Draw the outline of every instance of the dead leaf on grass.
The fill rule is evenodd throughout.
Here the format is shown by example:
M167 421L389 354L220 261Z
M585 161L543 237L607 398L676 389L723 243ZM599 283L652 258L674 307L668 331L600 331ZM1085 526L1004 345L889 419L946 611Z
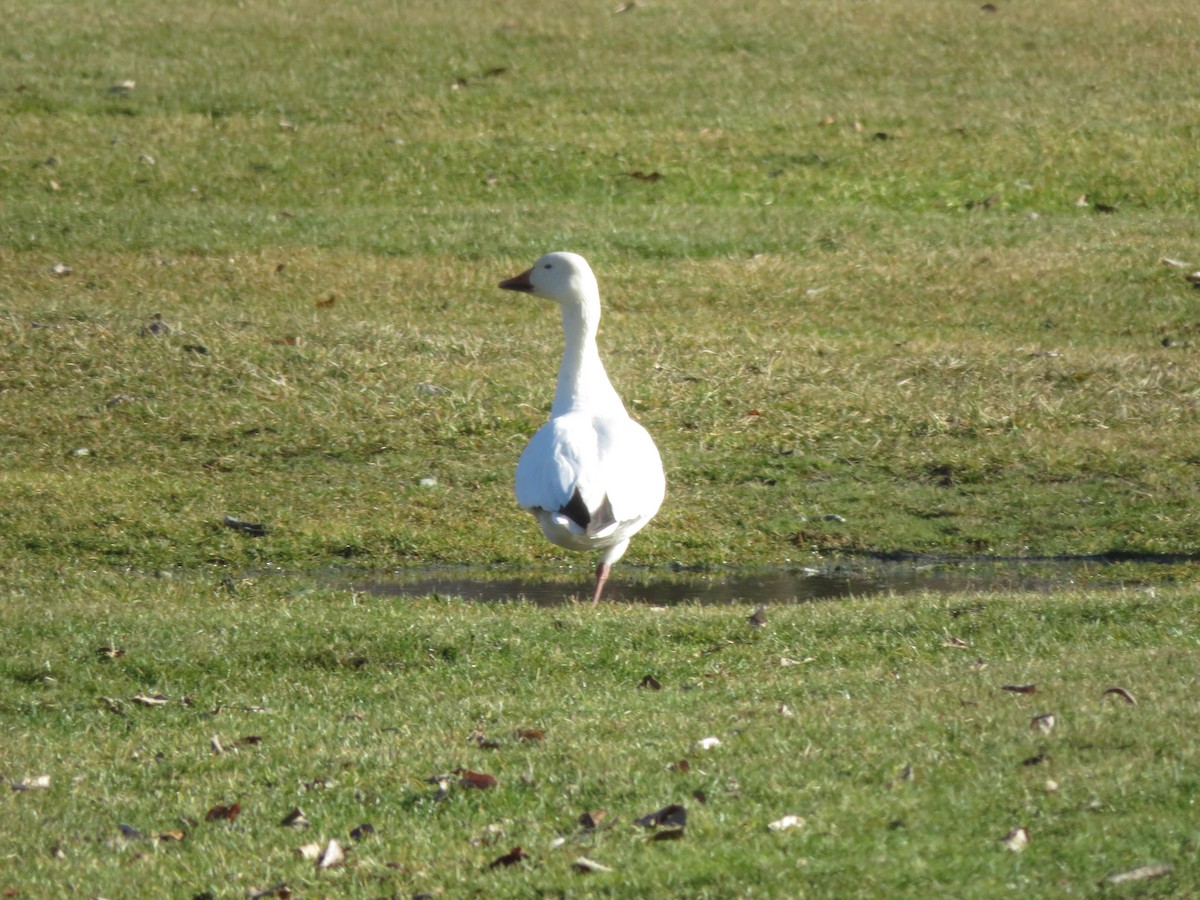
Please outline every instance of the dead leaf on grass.
M349 834L352 840L356 842L360 842L368 837L373 836L376 832L374 826L370 823L363 823L350 830Z
M280 821L281 826L300 830L310 828L310 822L300 808L295 807Z
M669 827L683 828L686 824L687 814L686 808L679 804L671 804L635 820L635 824L648 828Z
M542 741L545 736L543 731L535 729L518 729L515 733L516 738L523 741L536 742Z
M1012 852L1022 852L1027 846L1029 842L1029 831L1023 826L1013 827L1004 837L1000 839L1006 849Z
M48 789L51 785L51 775L39 775L37 776L30 776L12 784L12 790L15 792L21 792L43 790Z
M331 839L315 862L318 869L329 869L339 866L344 863L346 858L343 850L337 839Z
M486 735L480 728L475 728L468 737L468 742L477 746L483 749L498 749L500 746L499 742L489 738Z
M602 864L581 856L576 859L572 864L572 869L577 872L582 874L599 873L606 873L613 872L613 869Z
M1114 686L1106 689L1103 694L1107 695L1112 694L1120 697L1128 703L1132 705L1136 705L1136 700L1130 692L1124 688L1118 686Z
M236 802L226 805L217 805L208 810L205 816L205 821L234 821L240 814L241 810L240 803Z
M170 699L164 695L159 694L155 695L148 695L141 693L131 698L131 702L146 707L158 707L166 705L170 702Z
M246 894L252 900L260 900L260 898L266 898L275 897L281 900L288 900L292 895L291 891L286 882L281 882L266 888L251 887Z
M478 773L463 769L458 769L453 773L459 776L461 786L479 789L487 789L495 787L498 783L497 779L491 775L483 773Z
M1022 684L1020 685L1002 685L1001 690L1014 693L1031 694L1036 692L1036 684Z
M662 686L661 683L653 676L647 673L643 678L639 684L639 687L656 691L661 690Z
M1051 712L1032 717L1030 726L1031 730L1035 730L1045 734L1050 734L1054 729L1056 725L1056 717Z
M495 859L489 864L488 869L511 866L529 858L529 854L524 851L522 847L517 846L505 854Z
M601 823L607 815L607 809L600 809L583 813L579 819L579 823L585 832L592 832L598 829Z
M710 736L701 739L693 743L692 748L696 750L709 750L721 745L720 739L714 736Z
M801 817L794 815L786 815L779 819L768 824L768 829L775 831L784 831L805 826L805 820Z
M1105 880L1108 884L1120 884L1162 877L1173 873L1173 867L1168 864L1151 864L1109 875Z
M970 644L966 641L955 636L950 635L945 638L942 643L942 647L965 649L970 647Z
M648 838L649 841L670 841L679 840L684 837L685 829L682 827L674 827L657 831Z
M120 658L126 655L126 651L124 649L105 646L98 648L97 652L98 656L103 659L111 659Z
M759 629L765 626L766 622L766 609L765 605L761 605L747 619L748 623L752 628Z
M317 842L310 842L295 849L295 854L301 858L307 860L315 861L320 857L322 850L321 845Z

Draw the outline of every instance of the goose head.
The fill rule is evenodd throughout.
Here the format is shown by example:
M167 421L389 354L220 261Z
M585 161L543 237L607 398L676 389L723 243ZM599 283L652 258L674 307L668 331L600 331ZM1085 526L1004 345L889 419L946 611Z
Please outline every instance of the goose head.
M503 289L524 292L556 301L561 305L580 304L598 300L598 288L596 279L588 263L582 256L568 252L553 252L541 256L532 267L519 275L500 282L499 286Z

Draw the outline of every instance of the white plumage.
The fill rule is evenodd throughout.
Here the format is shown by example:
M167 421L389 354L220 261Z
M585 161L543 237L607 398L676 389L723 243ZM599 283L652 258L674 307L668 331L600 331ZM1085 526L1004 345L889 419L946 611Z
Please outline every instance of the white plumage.
M597 603L612 565L625 553L630 539L657 513L665 494L665 480L658 450L647 431L630 417L607 376L595 342L601 312L597 282L586 260L574 253L545 254L526 272L500 283L501 288L529 293L556 301L561 307L565 344L549 421L537 431L521 455L516 471L515 492L518 503L534 515L547 539L559 546L576 551L601 551L592 602Z

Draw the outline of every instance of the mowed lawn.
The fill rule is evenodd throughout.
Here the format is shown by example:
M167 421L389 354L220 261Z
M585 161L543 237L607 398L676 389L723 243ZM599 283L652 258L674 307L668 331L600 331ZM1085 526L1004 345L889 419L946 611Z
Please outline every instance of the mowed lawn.
M1200 549L1200 281L1199 8L1188 2L777 2L277 3L0 3L0 624L8 643L0 674L0 888L13 896L530 896L857 896L1185 896L1196 891L1196 557ZM496 286L555 248L583 253L598 273L605 308L599 343L614 384L663 451L668 501L613 574L616 580L767 566L835 566L841 558L1106 557L1124 562L1047 595L917 596L794 607L788 597L747 598L746 608L478 606L451 598L366 598L340 586L356 573L438 567L552 579L582 596L593 563L548 545L511 497L515 458L548 411L562 338L553 306ZM296 849L337 839L347 859L323 868ZM279 824L296 807L310 828ZM746 622L765 600L767 625Z

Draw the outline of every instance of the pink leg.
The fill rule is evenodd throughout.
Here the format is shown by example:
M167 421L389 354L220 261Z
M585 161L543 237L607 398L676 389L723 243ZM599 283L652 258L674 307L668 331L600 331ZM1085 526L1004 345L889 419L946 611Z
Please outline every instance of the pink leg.
M611 565L602 561L598 566L596 572L596 580L593 598L593 605L597 604L601 596L602 590L611 569Z

